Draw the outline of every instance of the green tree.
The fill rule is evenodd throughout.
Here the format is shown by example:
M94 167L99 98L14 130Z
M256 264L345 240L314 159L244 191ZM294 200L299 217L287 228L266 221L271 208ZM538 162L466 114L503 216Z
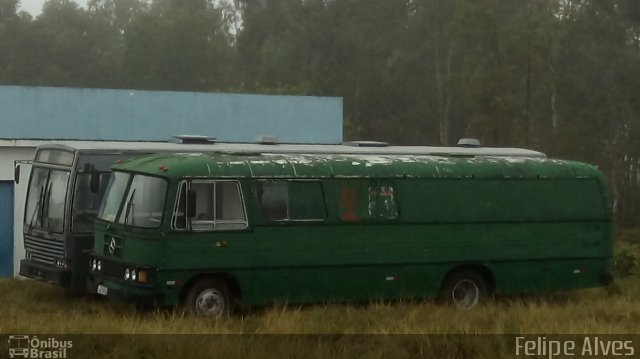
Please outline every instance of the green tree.
M124 72L129 86L143 88L208 91L221 90L229 85L229 76L232 72L230 65L233 59L230 36L223 12L211 2L204 0L157 0L152 3L150 10L141 14L134 19L124 37Z

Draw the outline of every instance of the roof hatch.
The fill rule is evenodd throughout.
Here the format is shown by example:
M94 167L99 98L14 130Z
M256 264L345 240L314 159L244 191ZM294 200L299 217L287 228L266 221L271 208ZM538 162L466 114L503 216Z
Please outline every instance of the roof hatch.
M206 136L194 135L174 135L167 141L171 143L188 144L215 144L215 138L211 138Z
M387 147L389 143L385 142L375 141L349 141L347 142L343 142L343 145L347 146L358 147Z
M256 143L260 144L269 145L275 145L279 143L279 141L278 137L274 136L264 135L259 135L256 139Z
M481 144L479 140L474 138L462 138L458 141L457 145L461 147L481 147Z

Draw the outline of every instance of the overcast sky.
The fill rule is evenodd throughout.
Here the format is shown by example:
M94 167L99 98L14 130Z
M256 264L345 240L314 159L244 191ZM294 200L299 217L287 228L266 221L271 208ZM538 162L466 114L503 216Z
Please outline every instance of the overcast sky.
M39 15L42 11L42 7L45 1L46 0L20 0L21 5L20 9L28 12L35 17L35 16ZM88 0L74 0L74 2L78 3L80 6L85 7Z

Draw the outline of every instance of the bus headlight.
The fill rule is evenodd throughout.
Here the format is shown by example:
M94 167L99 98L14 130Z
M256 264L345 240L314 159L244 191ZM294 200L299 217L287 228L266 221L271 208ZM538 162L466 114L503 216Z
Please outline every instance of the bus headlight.
M101 260L98 260L97 263L97 271L101 271L102 267Z
M93 259L92 261L91 268L94 272L95 271L97 267L97 263L96 259Z
M134 281L138 280L137 279L137 274L135 269L131 270L131 279Z
M124 275L124 279L127 280L129 280L131 274L129 269L128 267L125 271Z

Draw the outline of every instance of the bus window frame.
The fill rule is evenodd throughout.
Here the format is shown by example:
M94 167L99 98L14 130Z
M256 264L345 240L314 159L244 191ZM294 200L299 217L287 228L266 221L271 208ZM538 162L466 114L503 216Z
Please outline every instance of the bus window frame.
M127 228L133 228L139 230L156 230L162 227L165 220L165 209L168 202L168 198L170 185L170 181L165 177L153 174L124 171L118 171L130 174L122 202L120 204L116 217L112 223ZM127 219L121 217L127 215L126 212L130 199L130 193L133 182L136 176L157 178L165 182L166 187L164 193L164 201L161 207L161 216L159 221L156 226L150 227L133 225L127 221Z
M126 188L124 192L124 196L120 202L113 221L110 221L99 217L102 207L100 208L96 217L96 221L107 223L114 225L122 226L125 228L133 228L137 230L157 230L164 225L166 217L166 207L169 202L169 191L171 187L170 181L165 177L158 175L145 173L116 170L110 173L115 173L117 172L127 174L128 176ZM162 207L162 216L157 226L151 227L146 227L136 226L129 223L120 223L120 217L125 214L128 198L133 180L136 175L147 177L152 177L160 179L165 182L166 186L164 194L165 198ZM104 196L101 202L101 206L103 205L105 198ZM107 193L105 192L105 197Z
M177 187L177 191L174 202L171 219L171 230L176 232L191 233L199 233L241 231L245 231L249 229L249 221L246 203L246 199L241 181L238 179L214 179L192 178L179 180ZM195 219L188 217L187 210L189 207L189 197L187 194L191 189L191 184L195 182L199 184L214 184L214 191L216 191L215 184L219 182L228 182L235 183L239 193L244 219L243 221L238 220L232 221L217 220L209 221L201 221L201 222L211 223L213 227L206 229L193 229L192 223ZM177 228L176 223L177 222L180 200L183 195L186 195L185 202L185 228ZM216 224L219 223L243 224L244 228L216 228ZM183 193L182 188L186 184L185 194ZM214 209L216 205L214 196Z
M45 164L46 165L59 166L68 168L72 168L76 165L78 154L77 156L77 151L64 148L59 148L43 148L38 150L34 157L33 163ZM58 152L71 154L71 162L65 162L45 161L40 158L46 152Z
M75 175L72 188L70 188L71 197L70 202L70 215L69 228L70 232L75 234L82 235L88 235L94 232L92 231L79 231L75 230L74 223L75 219L73 215L74 215L75 205L76 196L78 195L77 190L80 175L84 175L86 173L83 171L73 171ZM105 179L105 193L103 193L103 198L106 193L106 185L108 182L109 176ZM97 215L100 209L98 206L98 210L96 210L94 221L97 219ZM106 173L110 174L112 172L99 172L99 177Z
M69 201L71 196L70 189L71 182L73 181L72 176L75 166L75 153L74 155L74 163L70 166L33 161L29 176L29 178L25 195L25 202L23 214L23 224L24 228L28 228L29 232L34 231L42 233L46 233L53 234L57 236L65 235L71 229L67 222L70 215L70 206ZM30 194L33 177L33 172L37 169L43 169L47 171L47 183L50 183L51 172L54 171L66 172L68 175L66 186L64 193L64 205L62 213L62 226L61 231L54 231L43 227L43 226L31 228L29 224L28 207L27 203L29 194ZM44 205L41 202L39 206ZM40 220L44 221L44 217ZM43 197L42 200L46 200Z
M321 179L296 179L284 178L286 179L278 178L261 178L254 181L255 195L257 210L258 211L261 223L268 225L282 225L300 223L324 223L328 221L330 216L329 209L329 204L327 201L327 196L324 183ZM259 189L260 183L264 183L266 182L282 182L287 184L287 199L289 199L289 183L294 182L307 182L305 183L313 182L318 184L320 188L322 196L322 202L325 216L322 218L307 218L297 219L293 218L273 219L273 220L266 218L263 214L262 205L259 193Z

